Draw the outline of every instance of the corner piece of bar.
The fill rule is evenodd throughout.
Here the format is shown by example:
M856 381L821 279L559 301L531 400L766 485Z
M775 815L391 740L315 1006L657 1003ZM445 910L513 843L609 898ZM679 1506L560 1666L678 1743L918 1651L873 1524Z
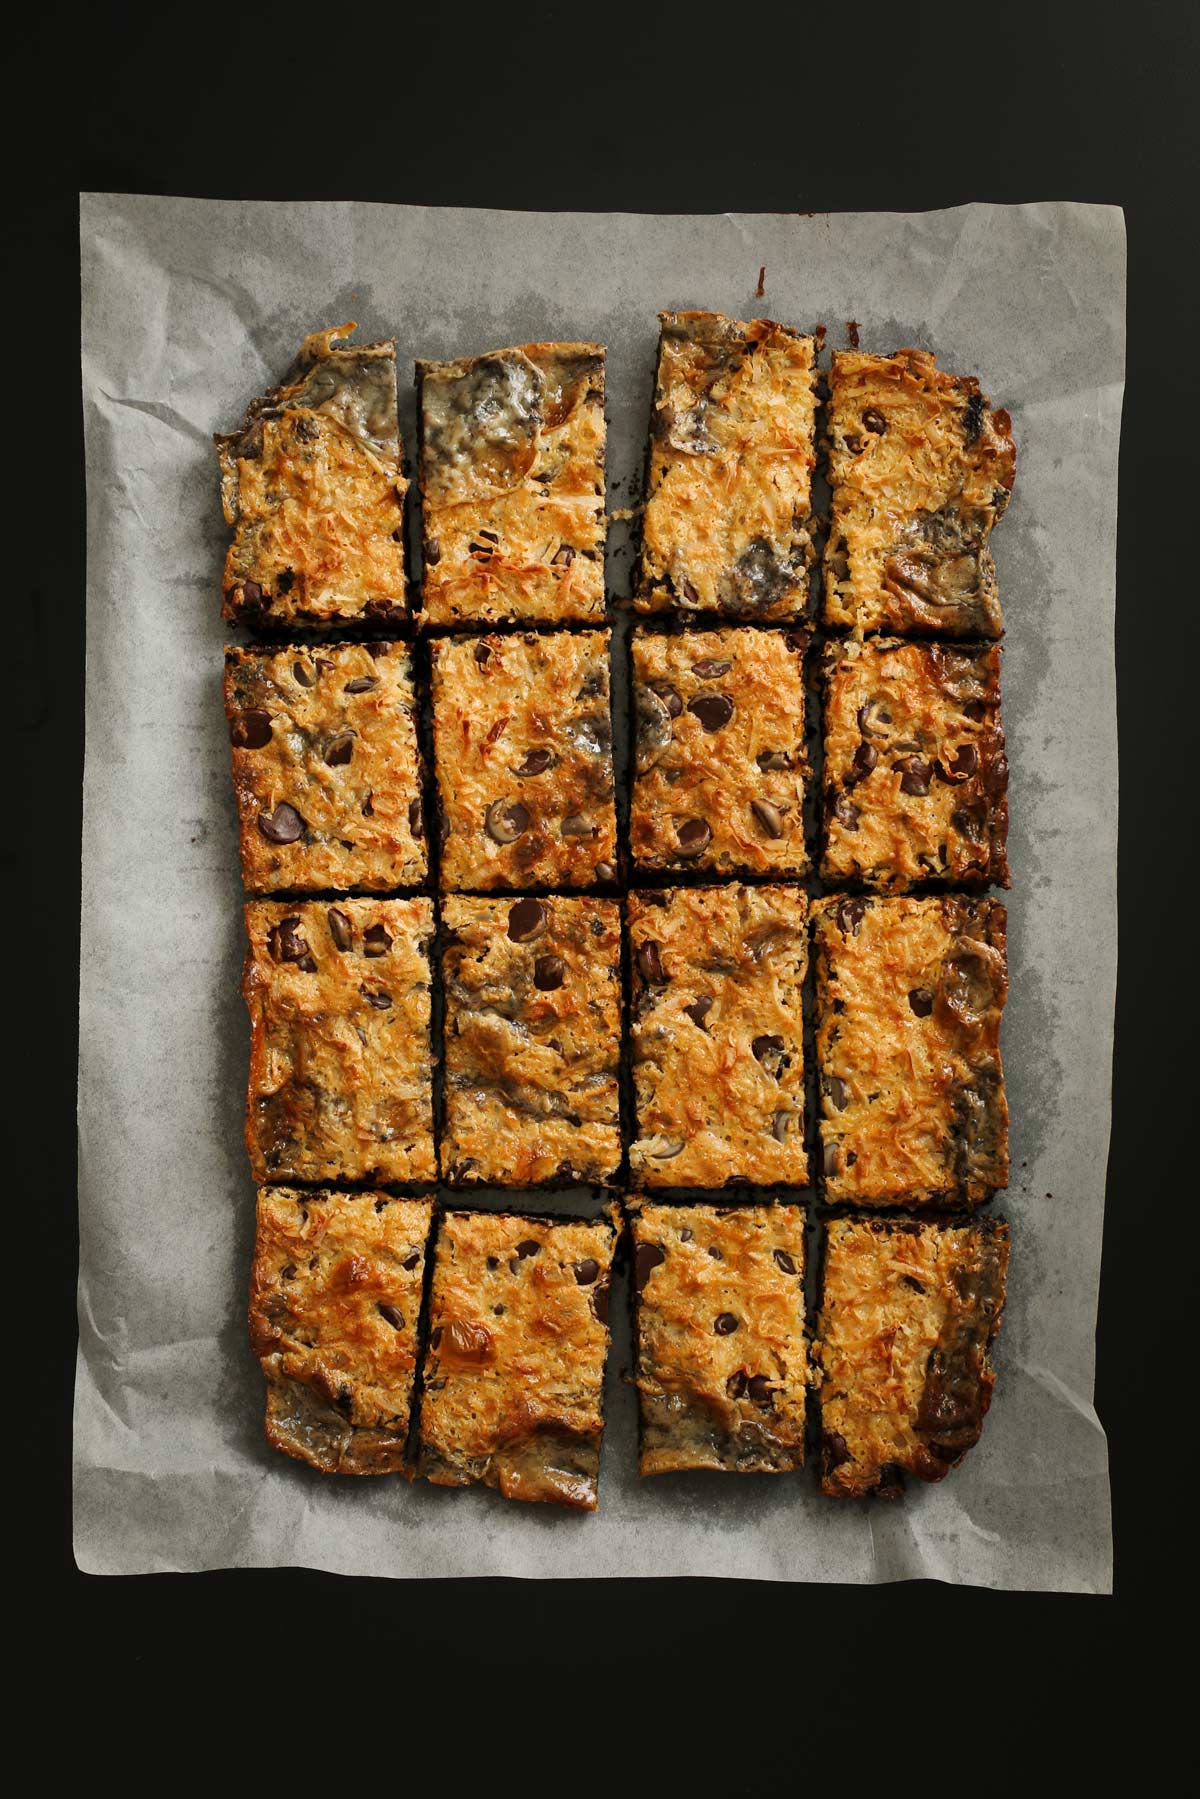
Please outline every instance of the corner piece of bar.
M820 1414L819 1485L831 1497L900 1496L906 1475L927 1482L940 1481L979 1440L996 1381L991 1353L1002 1322L1009 1255L1009 1227L1004 1221L987 1216L965 1223L851 1217L832 1220L826 1227L822 1301L812 1353Z
M298 625L315 628L392 627L407 619L403 540L404 477L397 411L395 345L390 341L352 347L338 341L357 328L350 323L308 336L281 384L250 403L240 431L216 437L224 515L234 534L225 562L223 617L245 625L280 632Z
M251 1342L267 1380L266 1436L275 1448L325 1473L369 1475L403 1472L415 1380L425 1253L433 1216L431 1200L393 1198L380 1193L265 1187L259 1191L249 1316Z
M813 560L812 475L815 464L815 339L771 320L741 322L710 312L660 313L661 338L652 412L641 562L634 605L643 613L672 609L766 622L800 617L808 606L808 571Z
M547 622L598 621L605 615L605 348L596 343L532 343L449 362L419 362L420 460L424 574L422 623L433 626L530 620Z
M1008 505L1015 477L1016 454L1008 412L993 408L976 380L939 370L931 353L903 348L888 357L856 351L834 352L831 371L828 429L832 510L824 563L824 622L863 635L884 630L914 636L999 638L1003 624L989 536Z

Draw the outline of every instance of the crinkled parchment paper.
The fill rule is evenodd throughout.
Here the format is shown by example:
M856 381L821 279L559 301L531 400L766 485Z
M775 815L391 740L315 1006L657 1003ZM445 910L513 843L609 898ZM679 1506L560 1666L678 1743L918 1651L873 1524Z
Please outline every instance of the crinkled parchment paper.
M75 1550L83 1569L109 1573L291 1564L378 1575L697 1575L864 1582L923 1576L996 1587L1102 1591L1111 1583L1106 1443L1093 1409L1093 1350L1109 1120L1115 953L1117 760L1113 652L1117 456L1124 362L1124 232L1119 210L1085 205L976 206L916 215L654 217L221 202L88 194L81 205L89 549L80 1075L80 1341L75 1417ZM211 438L282 372L306 331L356 318L363 336L395 335L403 381L414 356L444 357L532 339L596 338L609 344L610 503L627 504L641 461L660 307L706 307L827 327L834 347L857 320L865 349L925 345L1012 411L1020 457L1015 501L994 540L1006 617L1005 714L1013 772L1012 990L1003 1039L1014 1125L1012 1186L996 1205L1014 1224L1013 1264L996 1399L981 1445L940 1487L913 1486L902 1504L840 1505L817 1498L810 1477L691 1476L637 1483L628 1342L616 1341L599 1514L582 1517L394 1480L328 1480L269 1452L261 1434L262 1384L244 1326L254 1198L241 1139L247 1031L237 987L242 948L234 820L220 691L219 571L225 543ZM615 591L628 588L628 551L609 570ZM404 393L401 418L412 445L412 395Z

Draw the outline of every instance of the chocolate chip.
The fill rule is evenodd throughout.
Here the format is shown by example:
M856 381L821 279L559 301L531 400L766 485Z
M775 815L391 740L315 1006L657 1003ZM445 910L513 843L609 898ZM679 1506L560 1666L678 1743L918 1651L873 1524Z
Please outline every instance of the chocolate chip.
M848 832L855 832L859 830L860 811L843 795L839 795L834 803L833 810L834 819Z
M773 1253L774 1259L779 1268L786 1274L794 1276L797 1272L796 1263L789 1253L780 1249L775 1249Z
M880 726L886 727L892 723L891 715L879 700L871 700L859 708L857 714L857 721L860 732L863 736L886 736L886 729L879 729Z
M275 961L296 963L310 972L315 971L316 965L311 956L309 946L301 928L301 920L298 915L282 919L268 934L268 944Z
M700 996L691 1004L683 1008L686 1015L690 1017L699 1028L704 1028L704 1021L714 1002L710 996Z
M791 762L789 757L785 752L777 750L768 750L759 753L756 759L757 765L761 772L781 771L791 768Z
M561 545L552 559L552 565L568 567L574 562L576 552L571 546Z
M306 688L310 689L316 685L317 676L316 672L309 669L304 663L298 661L293 664L292 671L294 678L298 684Z
M324 753L325 764L332 766L349 764L353 755L354 734L348 731L339 734L331 740Z
M844 786L849 789L863 780L873 771L879 760L878 752L873 743L863 740L857 748L850 769L844 779Z
M839 1077L832 1075L825 1075L822 1084L825 1093L835 1110L844 1111L849 1101L849 1089L847 1083Z
M528 751L521 762L514 771L517 776L522 778L540 775L550 768L554 761L553 752L544 748L536 748Z
M435 538L427 539L424 546L424 561L429 566L435 566L441 561L441 550L440 541Z
M912 1290L922 1295L926 1292L926 1288L920 1281L908 1275L901 1275L901 1282Z
M751 809L756 819L769 838L776 839L782 838L785 832L784 817L781 809L770 801L756 799L751 802Z
M777 1034L764 1034L755 1037L751 1045L752 1053L757 1061L763 1063L768 1056L782 1055L786 1047L784 1038Z
M723 1252L720 1247L714 1245L709 1248L707 1252L710 1258L718 1261L723 1260Z
M511 940L519 942L529 942L541 935L549 921L549 911L540 900L530 898L524 898L515 903L510 910L508 918L508 934Z
M407 1271L412 1271L416 1269L420 1262L421 1258L421 1250L413 1250L408 1256L404 1258L401 1264L402 1268Z
M516 1254L519 1259L525 1259L539 1255L542 1246L536 1240L523 1240L516 1245Z
M259 606L264 598L264 590L258 582L251 580L247 580L241 583L242 603L249 606Z
M262 709L252 708L234 716L230 721L229 730L231 744L240 748L254 750L262 748L270 741L272 734L272 723L270 714Z
M792 1119L792 1113L780 1110L775 1113L772 1125L772 1134L775 1140L781 1144L785 1142Z
M645 980L651 984L662 984L666 979L661 958L661 945L655 940L649 939L638 948L637 959L639 970Z
M293 1262L289 1262L280 1271L280 1279L289 1281L294 1279L297 1273L297 1265Z
M350 920L346 914L337 908L331 907L327 912L327 921L331 936L337 949L344 952L350 949L352 941L352 929Z
M988 758L984 766L981 781L984 791L992 797L1007 791L1009 776L1009 763L1005 753L1001 751Z
M836 916L838 924L844 934L855 934L865 914L866 904L862 899L849 899L841 902L837 907Z
M969 396L963 417L963 430L966 443L971 445L978 437L982 429L984 401L982 393L974 393Z
M669 684L664 682L650 683L650 689L660 700L665 707L670 718L679 717L683 709L683 701L677 690Z
M901 791L910 795L921 797L928 795L930 787L931 765L926 759L918 756L912 756L897 762L894 766L902 772Z
M739 1327L739 1320L731 1313L725 1312L718 1315L714 1323L714 1329L717 1334L727 1336L734 1333Z
M773 1404L772 1393L768 1376L760 1373L750 1377L746 1384L747 1395L756 1406L763 1407L769 1407Z
M823 1145L822 1152L822 1167L825 1177L835 1176L841 1170L842 1162L841 1143L836 1140L826 1140Z
M615 867L610 863L603 861L596 864L595 871L597 880L603 882L613 882L616 877Z
M369 957L385 956L390 950L393 940L381 923L366 928L363 938L364 954Z
M929 989L918 988L909 991L909 1002L912 1012L919 1017L929 1017L933 1011L934 995Z
M962 704L963 715L975 722L981 722L986 715L986 703L981 700L968 700Z
M365 817L373 816L373 790L369 790L364 799L361 808L361 815Z
M689 859L699 856L711 842L712 836L711 826L703 819L688 819L680 826L677 833L678 852L681 857Z
M589 837L595 834L595 828L587 817L581 814L573 814L564 818L561 827L561 836L566 837Z
M390 993L382 990L372 990L365 987L360 987L361 993L371 1006L377 1009L389 1009L393 1003Z
M405 1328L405 1319L398 1308L390 1304L380 1303L377 1307L378 1313L399 1332Z
M593 1258L585 1258L574 1264L574 1271L577 1284L582 1286L591 1285L596 1279L600 1270L599 1262Z
M867 431L879 435L885 434L888 429L888 422L884 415L874 408L867 408L861 415L862 423Z
M686 1242L693 1241L694 1233L690 1227L683 1227L680 1231L680 1240Z
M478 665L481 667L485 666L490 659L492 653L490 648L486 643L482 643L477 644L474 650L474 657Z
M489 806L485 818L486 829L489 836L499 844L506 845L516 841L529 828L531 816L527 808L519 802L512 802L502 798Z
M553 991L562 987L565 977L566 967L562 957L555 955L545 955L537 958L534 965L534 984L541 991Z
M361 676L353 679L345 685L344 690L347 694L356 695L372 690L379 684L378 677L374 676Z
M420 797L413 799L410 803L408 811L408 817L410 832L414 839L421 840L423 833L423 811Z
M826 1470L832 1470L852 1459L844 1437L840 1433L828 1431L823 1436L823 1459Z
M273 811L260 813L257 820L258 829L267 840L278 845L286 845L298 841L305 829L305 822L296 809L286 802L280 802Z
M639 1293L644 1291L652 1271L665 1260L665 1253L662 1248L654 1244L643 1243L638 1245L635 1257L635 1283Z
M702 680L716 680L729 673L732 666L731 660L711 659L704 659L692 665L694 674Z
M935 767L938 777L948 783L955 783L967 780L977 772L979 765L979 754L975 745L968 743L960 746L952 758L948 760L939 760Z
M682 597L691 605L698 606L700 602L699 595L693 584L687 580L683 580L681 586Z
M713 733L723 728L732 718L734 709L732 701L725 694L707 694L699 696L688 703L687 710L697 718L706 732Z
M591 1297L591 1307L594 1315L600 1324L607 1324L609 1318L611 1294L609 1284L606 1282L596 1287Z

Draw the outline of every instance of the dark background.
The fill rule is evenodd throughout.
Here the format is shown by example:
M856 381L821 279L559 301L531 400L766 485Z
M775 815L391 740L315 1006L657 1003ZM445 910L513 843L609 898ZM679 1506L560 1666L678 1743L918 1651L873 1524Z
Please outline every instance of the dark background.
M243 1727L293 1779L330 1748L350 1779L409 1781L426 1749L449 1791L507 1776L541 1788L620 1777L640 1792L660 1764L672 1783L737 1794L917 1778L998 1792L1014 1777L1049 1779L1058 1760L1131 1748L1144 1775L1159 1766L1180 1720L1174 1694L1194 1636L1194 1588L1180 1548L1195 1532L1183 1463L1194 1450L1195 1171L1185 1151L1195 1089L1194 782L1197 436L1197 12L1184 4L802 8L516 6L481 13L427 6L337 11L47 5L24 14L8 91L9 404L7 769L2 888L11 907L9 1043L24 1076L11 1098L10 1294L34 1301L33 1330L9 1347L10 1437L23 1564L34 1598L18 1625L24 1673L37 1685L69 1675L70 1716L105 1721L91 1766L141 1767L164 1732L189 1771ZM1125 207L1129 247L1129 361L1123 432L1117 640L1121 745L1121 961L1097 1398L1112 1448L1117 1590L1113 1599L977 1593L924 1583L870 1590L695 1581L640 1583L368 1582L292 1572L100 1580L76 1572L70 1548L69 1445L75 1326L75 1093L85 527L78 365L78 190L269 198L347 198L505 207L699 212L934 208L974 200L1091 199Z

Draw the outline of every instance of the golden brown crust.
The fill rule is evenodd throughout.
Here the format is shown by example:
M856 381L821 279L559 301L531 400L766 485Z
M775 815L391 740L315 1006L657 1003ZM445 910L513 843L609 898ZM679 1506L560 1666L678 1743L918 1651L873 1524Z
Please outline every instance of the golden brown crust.
M223 617L283 631L295 625L396 624L407 616L402 537L404 481L397 414L394 341L347 347L337 341L357 328L351 323L308 336L282 384L251 403L241 431L217 437L223 510L234 535L225 563Z
M432 645L435 746L443 836L441 880L444 889L473 889L586 886L616 878L616 838L608 652L610 632L590 632L446 639Z
M249 944L241 986L251 1019L251 1052L245 1139L255 1180L403 1182L436 1178L432 1125L429 944L433 933L432 901L418 899L337 899L331 902L250 902L244 909Z
M741 323L714 312L660 313L662 330L654 401L640 577L635 603L641 612L673 607L767 620L796 617L805 610L812 548L811 526L815 399L813 339L766 319Z
M415 1377L425 1249L434 1211L430 1200L392 1199L378 1193L341 1193L272 1187L259 1189L249 1317L251 1343L268 1381L266 1435L274 1447L327 1473L380 1474L402 1470Z
M233 779L238 809L243 882L250 891L394 888L420 884L427 872L421 802L421 774L410 656L402 644L371 643L271 650L226 647L224 696L232 748Z
M442 1167L444 1177L510 1186L574 1180L607 1181L619 1166L620 916L616 901L558 897L505 900L451 896L442 903L448 938L444 953L446 1083Z
M604 346L591 343L534 343L448 363L418 362L421 421L421 482L424 542L424 618L431 625L534 618L555 621L598 619L604 615L605 459Z
M1001 633L1001 613L988 538L1007 505L1015 477L1015 451L1008 412L992 409L976 380L939 371L931 353L904 348L887 357L849 350L833 354L828 415L832 515L824 567L826 624L863 633L887 630L905 634L997 638Z
M708 1206L650 1205L636 1198L629 1206L634 1247L640 1423L639 1471L643 1476L692 1469L782 1473L802 1466L804 1458L807 1372L804 1320L805 1217L800 1207L766 1205L723 1210Z
M803 1028L801 994L807 961L807 900L800 888L728 886L630 894L627 900L634 998L632 1049L638 1133L629 1151L634 1175L650 1187L718 1187L730 1182L805 1184L808 1168L804 1142Z
M637 631L632 642L637 741L630 825L633 858L640 866L701 868L723 873L804 873L808 866L803 817L804 782L807 771L804 744L804 634L742 627L669 636Z
M1008 765L1000 719L1000 649L996 646L945 646L877 639L827 644L824 654L824 852L820 874L831 885L852 882L896 893L919 883L1007 885Z
M1008 1179L1008 1116L999 1046L1001 1016L1007 992L1006 911L1000 902L950 895L929 899L830 898L813 904L816 963L816 1043L822 1098L820 1127L825 1197L829 1202L888 1206L983 1202Z
M603 1383L609 1342L608 1295L618 1213L615 1205L597 1221L557 1220L484 1212L447 1212L438 1233L430 1303L430 1331L423 1369L420 1472L438 1485L464 1486L480 1482L499 1489L505 1498L548 1502L585 1510L595 1510L603 1420Z
M990 1353L1002 1321L1009 1251L1009 1226L997 1219L983 1218L966 1225L851 1219L834 1220L827 1226L821 1314L812 1353L822 1422L820 1491L835 1497L898 1496L906 1473L924 1481L939 1481L979 1439L996 1380Z

